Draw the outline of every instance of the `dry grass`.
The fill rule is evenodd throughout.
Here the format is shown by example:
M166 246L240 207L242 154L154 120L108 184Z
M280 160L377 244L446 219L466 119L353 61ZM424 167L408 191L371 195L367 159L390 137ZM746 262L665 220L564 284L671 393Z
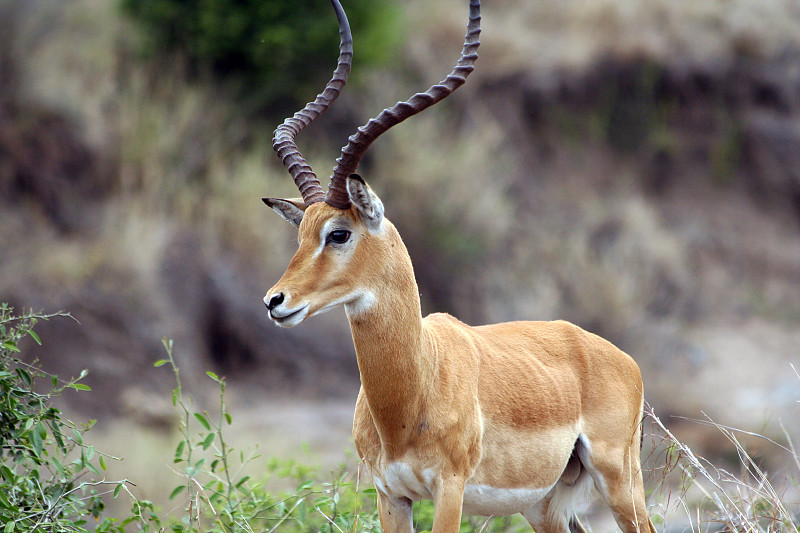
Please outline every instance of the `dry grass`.
M666 529L687 531L796 532L800 527L800 493L797 489L800 476L800 458L794 445L792 436L781 423L785 445L754 432L742 430L719 424L708 418L693 422L711 427L723 437L735 452L728 466L720 466L720 458L713 462L697 454L670 431L651 407L646 406L645 427L650 426L648 444L652 449L647 462L653 469L645 483L654 488L650 498L652 507ZM772 447L772 464L781 465L771 471L765 467L763 457L753 455L742 438ZM774 459L776 453L781 456L780 460Z

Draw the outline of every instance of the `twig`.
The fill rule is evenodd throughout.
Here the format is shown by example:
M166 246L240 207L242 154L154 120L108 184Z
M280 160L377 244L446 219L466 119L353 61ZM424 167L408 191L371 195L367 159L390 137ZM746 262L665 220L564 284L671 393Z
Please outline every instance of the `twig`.
M286 519L289 518L296 508L302 503L303 499L301 498L296 501L296 502L292 508L288 510L285 514L272 529L270 529L268 533L273 533L277 530Z
M328 517L320 508L319 506L316 506L315 509L318 512L329 521L331 525L337 529L340 533L344 533L344 531L334 522L332 518Z

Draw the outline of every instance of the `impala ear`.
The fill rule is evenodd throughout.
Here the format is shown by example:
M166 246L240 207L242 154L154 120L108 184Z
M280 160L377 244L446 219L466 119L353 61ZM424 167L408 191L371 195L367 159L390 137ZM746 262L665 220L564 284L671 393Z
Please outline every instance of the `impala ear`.
M283 218L296 227L299 227L303 217L306 206L303 200L299 198L288 199L268 198L262 198L263 202L270 207Z
M356 207L362 219L370 231L376 231L380 228L384 214L384 207L380 199L358 174L351 174L347 179L347 188L351 203Z

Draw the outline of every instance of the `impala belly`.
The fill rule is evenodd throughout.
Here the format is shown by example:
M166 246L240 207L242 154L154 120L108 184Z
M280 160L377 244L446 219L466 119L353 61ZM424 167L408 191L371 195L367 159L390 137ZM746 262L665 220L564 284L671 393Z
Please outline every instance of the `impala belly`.
M579 432L579 423L545 430L533 431L515 431L509 428L494 424L489 420L485 420L482 458L474 474L467 482L464 497L464 514L506 515L524 511L543 499L558 482L570 456Z
M465 486L463 505L463 513L488 516L504 516L524 511L539 502L546 496L553 486L538 488L498 488L485 485L475 485L469 484Z
M552 485L540 488L502 488L479 484L467 484L464 489L464 513L483 515L506 515L520 512L536 504L552 489ZM423 469L418 475L407 462L392 462L380 473L375 473L373 480L378 491L396 498L407 498L413 501L433 498L435 479L435 471L431 468Z
M463 513L467 514L503 516L525 511L540 502L555 486L564 470L578 436L580 423L541 431L515 431L486 422L493 431L484 434L481 461L473 474L466 482L463 499ZM437 480L437 470L430 466L419 464L413 452L405 456L404 460L391 462L373 472L373 480L377 490L392 497L412 500L433 499Z

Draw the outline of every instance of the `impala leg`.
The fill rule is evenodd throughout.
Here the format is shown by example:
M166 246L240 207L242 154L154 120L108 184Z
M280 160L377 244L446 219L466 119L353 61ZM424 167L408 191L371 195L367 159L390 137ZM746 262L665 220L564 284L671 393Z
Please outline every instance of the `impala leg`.
M544 499L531 508L526 510L522 513L537 533L587 533L575 514L575 508L578 503L584 500L592 485L592 481L588 473L581 473L576 482L570 485L559 482Z
M413 533L413 525L412 502L406 498L394 498L386 496L379 492L378 503L379 516L382 528L385 533Z
M649 517L646 504L639 454L638 435L635 444L609 453L593 453L591 459L593 474L596 478L596 486L610 507L621 530L626 533L657 533Z
M534 516L529 513L524 515L536 533L587 533L587 532L577 517L570 518L568 522L558 519L552 519L554 517Z
M553 497L553 492L543 500L533 507L524 511L523 515L532 527L536 533L571 533L567 522L563 516L551 512L550 508Z
M434 495L434 518L433 522L432 533L458 533L460 527L462 511L465 481L453 475L452 479L445 479L440 482Z

